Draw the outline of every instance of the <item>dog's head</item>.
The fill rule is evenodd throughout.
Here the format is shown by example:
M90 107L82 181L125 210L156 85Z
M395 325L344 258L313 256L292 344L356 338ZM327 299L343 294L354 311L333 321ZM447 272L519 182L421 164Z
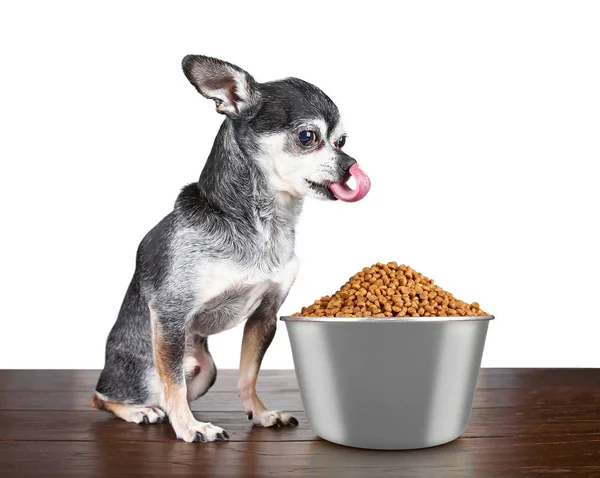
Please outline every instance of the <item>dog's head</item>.
M235 65L216 59L198 55L188 55L183 60L183 70L189 80L203 96L215 101L217 111L225 115L232 121L237 142L244 152L256 160L266 173L269 182L275 190L298 196L307 195L323 199L337 199L328 186L334 183L345 183L350 175L348 169L357 162L342 150L346 141L346 136L337 107L330 98L317 87L300 79L290 78L260 84L248 73Z

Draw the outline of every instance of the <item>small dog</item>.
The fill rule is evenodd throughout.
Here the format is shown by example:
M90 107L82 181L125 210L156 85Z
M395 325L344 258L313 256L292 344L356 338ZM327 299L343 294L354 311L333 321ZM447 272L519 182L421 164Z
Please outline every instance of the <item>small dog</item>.
M316 86L296 78L260 83L244 70L225 61L198 55L187 55L182 62L184 74L201 95L215 101L217 111L225 116L198 182L183 187L171 212L143 238L137 251L136 268L116 321L107 339L105 365L91 400L93 407L109 411L128 422L151 424L169 420L178 438L187 442L224 440L230 437L225 430L212 424L196 421L188 403L205 394L215 382L217 371L207 345L207 337L230 328L247 319L242 343L238 388L244 411L256 426L298 425L297 419L284 412L268 410L257 395L255 386L262 359L275 334L278 311L296 277L298 262L294 253L295 227L305 195L328 200L336 199L329 186L334 183L344 184L349 177L349 168L357 162L342 151L346 137L336 105Z

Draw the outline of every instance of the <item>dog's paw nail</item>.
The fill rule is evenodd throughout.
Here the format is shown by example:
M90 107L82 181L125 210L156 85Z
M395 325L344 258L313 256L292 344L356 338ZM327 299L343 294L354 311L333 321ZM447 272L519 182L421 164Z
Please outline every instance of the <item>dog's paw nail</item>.
M150 423L148 416L145 416L144 414L143 419L143 424L147 425L151 424Z
M195 441L204 442L206 441L206 439L204 435L200 432L196 432Z
M217 433L216 436L217 439L220 440L224 440L224 438L223 434L219 433Z
M276 421L276 425L279 426L283 426L283 423L281 419L279 418L277 418Z
M223 432L223 436L228 440L230 437L227 431L224 430Z
M290 424L294 426L298 426L298 421L295 417L291 417L289 421Z
M247 413L248 420L252 420L253 416L253 412L251 411Z

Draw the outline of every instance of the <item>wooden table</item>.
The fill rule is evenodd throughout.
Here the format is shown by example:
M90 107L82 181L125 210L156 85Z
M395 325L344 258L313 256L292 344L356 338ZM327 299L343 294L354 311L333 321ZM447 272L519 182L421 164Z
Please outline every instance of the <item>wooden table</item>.
M232 435L229 442L187 444L176 440L170 424L144 426L127 423L89 407L88 401L99 371L0 371L0 476L110 477L115 476L274 476L378 477L383 476L431 477L596 476L600 476L600 369L483 369L480 375L470 426L461 438L449 444L424 450L392 452L354 449L331 444L316 437L306 420L293 371L262 371L259 380L259 393L267 405L292 412L300 422L297 428L266 429L252 427L243 414L235 388L236 371L220 371L216 384L206 396L193 403L196 418L223 426Z

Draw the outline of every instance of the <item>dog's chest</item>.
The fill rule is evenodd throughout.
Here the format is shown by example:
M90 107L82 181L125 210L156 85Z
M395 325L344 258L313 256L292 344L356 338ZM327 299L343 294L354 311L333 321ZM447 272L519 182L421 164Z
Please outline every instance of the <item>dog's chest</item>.
M256 268L250 270L240 267L235 263L223 261L205 265L198 272L196 280L195 297L196 308L192 326L194 330L202 335L210 335L231 328L249 317L267 297L276 302L275 307L279 307L281 301L291 286L296 276L298 265L296 257L280 267L267 271Z

